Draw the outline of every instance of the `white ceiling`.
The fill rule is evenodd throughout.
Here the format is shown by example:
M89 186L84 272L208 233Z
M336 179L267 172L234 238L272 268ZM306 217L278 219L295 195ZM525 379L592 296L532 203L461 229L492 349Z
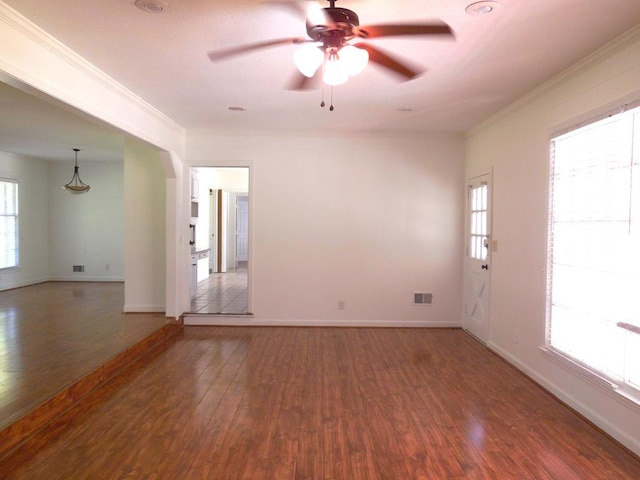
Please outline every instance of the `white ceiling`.
M292 54L296 47L288 44L213 63L207 57L208 51L276 38L306 36L304 19L283 8L255 0L164 0L168 7L162 14L151 14L138 9L132 0L4 0L10 6L187 129L215 129L224 131L349 132L464 132L640 22L640 0L497 0L497 7L491 15L469 16L464 8L474 0L339 0L335 6L356 10L362 25L386 23L415 23L440 19L452 26L456 40L413 37L373 39L369 42L415 65L427 68L425 75L406 83L370 64L364 72L333 90L334 112L319 107L322 89L301 92L284 89L294 73ZM0 123L0 151L10 141L5 122ZM229 112L229 106L244 106L245 112ZM325 101L330 101L330 89L324 88ZM27 134L19 141L29 143ZM8 95L5 87L0 95Z
M73 148L80 148L78 158L80 162L87 160L112 161L122 161L124 136L86 117L80 116L69 108L54 102L35 92L27 93L0 82L0 151L42 159L48 161L63 160L74 161Z

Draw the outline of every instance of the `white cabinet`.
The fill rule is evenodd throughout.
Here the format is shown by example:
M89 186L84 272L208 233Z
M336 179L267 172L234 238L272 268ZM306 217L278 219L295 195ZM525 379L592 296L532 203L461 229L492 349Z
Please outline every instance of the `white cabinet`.
M197 291L197 283L209 277L209 249L196 251L191 254L191 283L190 288L191 298L195 298Z
M197 282L201 281L205 279L209 276L209 250L203 250L198 252L197 253Z

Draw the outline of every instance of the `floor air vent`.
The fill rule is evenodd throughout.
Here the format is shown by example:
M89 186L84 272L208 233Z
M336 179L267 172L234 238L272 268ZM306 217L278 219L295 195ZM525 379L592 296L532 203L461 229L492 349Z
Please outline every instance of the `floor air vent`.
M433 298L433 294L431 293L414 292L413 295L413 304L416 305L431 305L432 303Z
M76 273L80 273L84 272L84 265L73 265L73 272Z

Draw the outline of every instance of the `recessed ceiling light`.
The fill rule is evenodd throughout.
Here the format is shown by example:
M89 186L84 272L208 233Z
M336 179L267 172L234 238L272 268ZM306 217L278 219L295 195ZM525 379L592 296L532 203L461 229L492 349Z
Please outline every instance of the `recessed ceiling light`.
M477 16L489 14L493 12L498 6L498 2L490 0L483 1L477 2L471 4L466 7L465 12L472 16Z
M136 7L148 13L158 14L162 13L168 9L168 4L164 2L155 0L136 0L135 3Z
M246 110L244 107L238 106L232 106L228 107L228 110L235 112L242 112Z

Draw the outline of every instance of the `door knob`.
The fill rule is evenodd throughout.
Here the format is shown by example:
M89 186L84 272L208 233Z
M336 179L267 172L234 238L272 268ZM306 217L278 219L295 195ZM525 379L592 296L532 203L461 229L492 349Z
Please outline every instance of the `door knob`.
M482 269L487 270L488 270L488 264L483 264L481 267Z

